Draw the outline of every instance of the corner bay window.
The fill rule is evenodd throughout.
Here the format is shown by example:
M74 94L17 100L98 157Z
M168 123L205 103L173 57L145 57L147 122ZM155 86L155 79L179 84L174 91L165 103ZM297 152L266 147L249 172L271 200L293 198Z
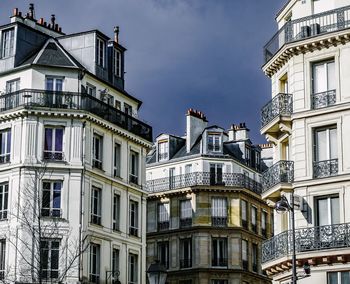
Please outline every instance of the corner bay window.
M44 150L44 159L47 160L53 160L60 161L64 159L63 154L63 128L62 128L45 127Z
M5 129L0 131L0 163L6 163L10 162L11 144L11 129Z
M208 151L216 152L220 152L221 150L221 134L219 133L208 133L207 146Z
M130 151L130 176L129 178L131 183L138 184L139 163L139 155L138 153L134 151Z
M243 200L241 200L241 217L242 227L246 229L248 229L248 218L247 205L247 201Z
M220 198L214 197L213 199L212 197L211 208L212 222L212 226L226 226L227 224L227 210L228 212L227 203L227 199L225 198Z
M90 246L90 261L89 274L90 282L95 283L100 283L100 245L98 244L91 243Z
M129 234L134 236L138 236L138 202L131 200L130 199L129 210Z
M91 196L91 223L99 225L101 225L101 215L102 191L101 189L94 186L92 187Z
M57 279L59 276L59 255L60 241L55 239L45 239L47 240L42 240L40 244L41 256L41 273L42 273L41 277L44 279Z
M102 169L102 144L103 140L102 136L95 134L94 133L93 140L93 160L92 158L93 167L97 168L98 169Z
M220 266L222 267L227 266L227 238L213 238L212 241L212 266Z
M169 229L170 212L170 208L169 203L160 203L162 204L158 204L158 230L165 230Z
M242 240L242 246L241 250L242 249L241 253L242 263L242 269L247 270L248 268L248 241L244 240Z
M42 201L41 214L42 216L61 217L61 194L62 182L60 181L56 181L52 182L48 181L44 181L42 187L43 185L42 194Z
M3 30L2 32L1 43L1 58L4 58L9 57L14 55L14 32L15 32L14 28L10 28L12 29Z

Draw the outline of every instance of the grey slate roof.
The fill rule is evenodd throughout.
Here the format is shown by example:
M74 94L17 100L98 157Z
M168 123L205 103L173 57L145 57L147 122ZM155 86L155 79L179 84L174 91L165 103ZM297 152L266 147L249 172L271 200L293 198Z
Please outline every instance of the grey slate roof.
M68 66L73 67L75 66L71 61L60 49L57 44L53 42L49 42L45 48L37 61L37 64L47 65L62 66Z

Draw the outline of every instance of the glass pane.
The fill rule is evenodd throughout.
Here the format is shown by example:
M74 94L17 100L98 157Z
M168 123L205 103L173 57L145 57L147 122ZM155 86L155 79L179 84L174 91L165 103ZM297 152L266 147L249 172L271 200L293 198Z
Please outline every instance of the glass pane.
M44 150L47 151L52 151L52 129L50 128L46 128L45 131L45 135Z
M326 130L322 131L317 131L316 134L316 161L319 161L328 160L327 153L327 139Z
M63 130L62 128L58 128L56 129L55 138L55 151L62 152L63 146L62 148L63 140Z
M46 81L46 90L52 91L54 90L53 87L53 78L47 78Z
M340 222L340 212L339 203L339 199L338 197L334 197L332 198L331 199L331 211L332 217L331 215L332 220L332 224L339 224Z
M11 131L8 131L7 134L7 153L10 153L11 145Z
M329 284L338 284L338 279L337 272L333 272L328 274L329 280Z
M43 191L42 202L42 208L49 208L50 206L50 191L45 191L47 190Z
M61 203L61 195L60 191L54 191L53 196L53 208L60 208L61 206L60 207Z
M330 140L330 159L336 159L338 157L337 152L337 129L335 128L336 129L331 129L329 130Z
M5 133L0 133L0 143L1 141L0 146L0 154L5 154L5 151L6 147L5 149L6 138L4 134Z
M56 79L55 90L58 91L62 91L63 80L61 79Z
M329 218L328 220L329 212L328 203L328 199L319 199L317 200L317 204L318 216L317 214L318 220L318 225L321 226L325 225L329 225Z
M322 63L323 64L318 64L313 66L313 93L318 93L322 92L327 91L327 85L325 69L325 65Z
M327 77L328 90L332 90L336 89L335 76L335 62L329 62L327 65L328 72Z
M350 272L346 271L347 272L341 272L341 282L342 284L346 283L350 283Z

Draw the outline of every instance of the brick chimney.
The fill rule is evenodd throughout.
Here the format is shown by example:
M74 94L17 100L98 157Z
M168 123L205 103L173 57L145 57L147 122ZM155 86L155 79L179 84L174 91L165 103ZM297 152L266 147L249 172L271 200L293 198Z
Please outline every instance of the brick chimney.
M205 116L202 112L195 110L191 108L187 111L186 124L186 147L187 153L190 152L190 151L197 139L202 133L207 126L208 122Z
M231 141L244 140L248 140L249 138L248 132L249 134L249 129L247 128L245 123L241 123L238 125L232 125L230 130L229 131L229 140Z

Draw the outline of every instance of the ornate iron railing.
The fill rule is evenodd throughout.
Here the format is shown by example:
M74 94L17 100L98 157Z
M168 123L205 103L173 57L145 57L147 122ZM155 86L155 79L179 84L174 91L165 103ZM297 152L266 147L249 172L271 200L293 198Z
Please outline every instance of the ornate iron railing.
M169 229L170 223L169 221L161 221L163 222L158 222L158 227L157 225L158 231L167 230Z
M212 226L219 227L226 227L227 225L227 217L222 217L212 216L211 218Z
M220 258L212 258L212 266L216 266L225 267L228 265L228 260L227 258L223 258L219 257Z
M336 90L329 90L329 91L312 94L312 107L313 109L317 109L327 107L335 104L336 102Z
M84 93L64 92L57 92L42 90L28 89L24 89L19 91L0 96L0 111L4 111L11 110L18 107L33 108L48 108L69 109L86 111L98 116L138 136L149 141L152 141L152 128L148 125L94 97Z
M281 160L273 165L264 172L263 171L262 178L262 182L263 192L280 183L292 183L294 180L294 163L293 161L289 161Z
M277 117L282 116L290 116L293 112L293 97L291 94L279 93L261 109L261 127L263 127L269 123L274 119Z
M326 177L333 176L338 174L338 159L332 159L330 160L320 161L314 162L313 167L313 174L314 178L321 178Z
M209 172L196 172L192 173L150 180L146 181L146 190L150 192L159 192L188 187L195 186L214 186L216 185L234 187L239 187L248 189L256 193L261 194L261 184L258 182L248 177L243 174L237 173L225 173L217 175L214 175Z
M180 218L180 227L182 228L191 227L192 225L192 218L183 218L185 219Z
M44 160L53 161L63 161L64 159L64 153L61 151L44 151Z
M344 224L339 224L297 229L295 231L295 237L296 251L297 253L322 250L343 248L350 247L350 223L342 223ZM262 243L262 264L282 257L291 256L292 250L292 231L290 230L281 233Z
M267 63L285 44L298 41L318 35L342 30L350 27L350 6L344 7L321 13L286 22L286 23L272 38L264 47L264 62Z

